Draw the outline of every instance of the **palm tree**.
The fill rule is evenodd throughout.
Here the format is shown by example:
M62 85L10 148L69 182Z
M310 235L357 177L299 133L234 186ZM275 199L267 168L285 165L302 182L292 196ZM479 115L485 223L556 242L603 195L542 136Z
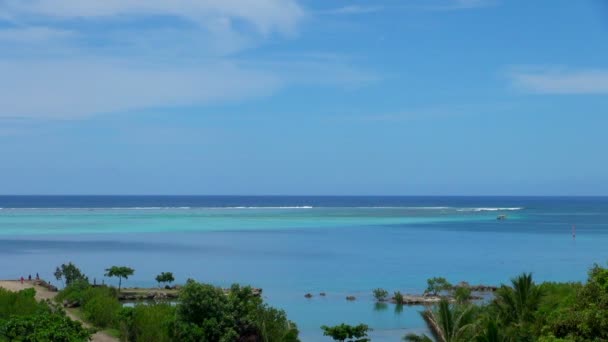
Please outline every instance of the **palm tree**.
M440 342L451 342L470 341L474 326L474 312L472 306L457 307L450 305L446 299L442 299L435 310L427 309L421 313L422 316L435 341ZM404 338L405 341L414 342L433 342L431 338L425 335L408 334Z
M513 287L502 286L497 292L495 303L499 313L500 318L507 324L523 325L534 321L534 314L538 308L543 295L540 287L535 284L530 273L525 273L511 280Z
M479 327L481 328L476 337L475 342L508 342L509 340L502 332L499 328L498 324L496 320L492 318L488 318L485 323L485 326Z

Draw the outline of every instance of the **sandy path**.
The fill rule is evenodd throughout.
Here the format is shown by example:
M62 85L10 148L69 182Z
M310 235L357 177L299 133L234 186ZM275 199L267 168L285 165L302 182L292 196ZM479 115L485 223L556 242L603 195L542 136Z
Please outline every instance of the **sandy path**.
M16 281L0 281L0 287L4 288L10 291L18 291L29 288L34 288L36 291L35 299L40 300L53 299L57 294L57 292L52 292L47 289L43 287L34 285L32 281L24 281L22 285L20 281L14 280ZM92 335L91 341L96 342L118 342L119 340L101 331ZM90 325L74 315L70 312L66 310L66 313L71 319L82 322L85 327L90 327Z

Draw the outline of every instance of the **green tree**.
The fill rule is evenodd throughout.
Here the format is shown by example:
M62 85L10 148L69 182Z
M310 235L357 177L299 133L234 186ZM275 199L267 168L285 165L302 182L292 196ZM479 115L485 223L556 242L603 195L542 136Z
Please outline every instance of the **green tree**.
M396 291L393 298L396 304L399 305L403 305L404 303L404 297L400 291Z
M58 266L56 269L54 273L54 276L57 281L61 281L63 286L65 286L65 283L63 281L63 273L60 267Z
M508 333L512 338L521 341L533 340L531 331L536 318L536 313L540 305L543 294L542 290L534 282L531 274L525 273L512 279L512 287L503 285L496 291L496 297L492 303L501 322L507 327Z
M503 332L499 326L499 324L493 316L492 318L486 318L485 322L482 323L475 339L476 342L509 342L510 340Z
M163 272L156 276L155 280L158 282L160 288L160 284L163 283L171 283L175 280L172 272Z
M427 309L421 313L424 320L435 341L440 342L470 342L474 334L475 313L472 306L464 306L462 307L450 305L446 299L442 299L438 304L436 309ZM432 341L430 337L423 335L409 334L404 337L405 341L415 342L424 341Z
M134 274L135 270L129 267L123 266L113 266L105 270L106 271L105 276L110 277L115 277L119 278L119 283L118 290L120 293L122 279L128 279L128 277Z
M55 270L54 275L58 280L65 279L64 285L67 286L75 282L83 281L88 283L88 277L85 276L78 267L76 267L73 263L69 262L68 264L63 264Z
M380 302L386 301L386 298L387 300L389 294L387 290L380 288L378 288L373 290L373 294L376 300Z
M367 342L371 340L367 336L367 333L372 330L365 324L361 324L354 326L348 325L343 323L336 326L322 326L321 328L324 332L324 336L328 336L337 341L343 342L348 340L348 342Z
M235 317L229 313L229 300L222 289L210 285L198 283L192 280L188 280L180 292L179 301L180 303L177 308L177 319L175 331L176 335L174 339L186 341L234 341L238 336L236 329Z
M452 286L445 278L441 277L435 277L427 280L427 288L425 292L436 296L437 295L444 291L449 291L452 287Z
M454 291L454 297L457 303L461 304L465 304L468 303L471 298L471 289L468 287L464 287L460 286L462 287L457 287Z

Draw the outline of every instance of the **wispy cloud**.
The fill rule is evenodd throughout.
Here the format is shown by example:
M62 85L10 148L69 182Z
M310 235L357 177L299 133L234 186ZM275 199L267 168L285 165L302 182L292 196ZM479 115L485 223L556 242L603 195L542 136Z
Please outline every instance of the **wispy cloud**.
M482 8L497 5L497 0L448 0L437 3L429 4L428 3L423 6L424 9L428 10L445 11L462 10Z
M269 96L286 87L302 84L341 87L351 87L372 82L377 76L337 59L322 55L313 60L306 57L275 58L243 57L242 52L263 45L267 40L291 39L306 12L295 0L260 0L252 1L230 0L178 0L174 1L154 0L32 0L26 1L0 0L0 11L16 21L0 29L0 118L80 118L105 113L120 113L149 108L201 105ZM169 17L170 26L158 16Z
M369 6L353 5L345 6L333 9L331 9L321 12L327 14L346 15L363 14L377 12L381 11L386 8L382 6Z
M543 94L608 94L608 69L584 69L548 68L543 68L531 69L527 68L512 71L508 73L512 85L518 89L529 92Z
M21 43L44 42L60 39L72 38L75 34L75 32L69 30L50 28L52 27L36 26L29 26L25 27L13 27L0 30L0 42Z
M210 18L222 17L239 19L251 24L260 32L267 33L274 31L286 33L292 32L305 14L304 9L294 0L260 0L252 1L230 0L177 0L173 1L159 0L106 0L102 1L96 0L5 0L0 3L0 12L11 18L23 18L27 16L37 18L52 18L60 20L96 18L123 16L153 15L160 16L173 16L197 23L203 24Z

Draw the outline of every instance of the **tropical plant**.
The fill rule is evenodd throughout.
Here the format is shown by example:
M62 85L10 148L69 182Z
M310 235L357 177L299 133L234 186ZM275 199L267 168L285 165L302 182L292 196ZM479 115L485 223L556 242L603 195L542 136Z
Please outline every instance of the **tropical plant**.
M389 293L387 290L380 288L378 288L373 290L373 294L375 299L380 302L385 301L388 297Z
M532 325L535 321L537 312L543 296L543 291L534 282L531 274L525 273L511 280L512 286L501 286L496 293L496 297L492 304L496 310L499 320L506 326L512 338L523 341L531 339L532 331L531 333Z
M69 262L68 264L63 264L55 269L54 275L58 281L64 279L65 279L64 285L67 286L75 282L83 281L88 283L88 277L85 276L78 267L76 267L73 263Z
M348 325L343 323L336 326L322 326L321 328L324 332L324 336L328 336L337 341L343 342L348 340L348 342L367 342L371 340L367 336L367 333L372 330L365 324L361 324L354 326Z
M129 267L123 266L113 266L105 270L106 271L105 276L110 277L115 277L119 278L119 284L118 289L120 293L122 279L128 279L128 277L134 274L135 270Z
M471 298L471 290L469 287L465 287L461 286L462 287L457 287L454 291L454 299L455 299L457 303L462 304L468 303Z
M442 299L435 309L430 308L425 310L421 314L429 330L435 341L440 342L460 342L471 341L474 334L475 313L472 306L452 306L446 299ZM432 341L431 337L424 335L409 334L404 337L405 341L415 342L424 341Z
M171 283L175 280L172 272L163 272L156 276L155 280L158 282L160 288L160 284L163 283Z
M396 291L394 294L393 298L396 304L399 305L403 305L404 303L404 297L400 291Z
M451 283L448 282L445 278L441 277L435 277L427 280L427 288L425 292L436 296L437 295L444 291L449 291L452 287Z
M476 336L475 339L476 342L506 342L511 341L503 332L500 328L498 323L495 318L486 318L485 322L482 323Z

